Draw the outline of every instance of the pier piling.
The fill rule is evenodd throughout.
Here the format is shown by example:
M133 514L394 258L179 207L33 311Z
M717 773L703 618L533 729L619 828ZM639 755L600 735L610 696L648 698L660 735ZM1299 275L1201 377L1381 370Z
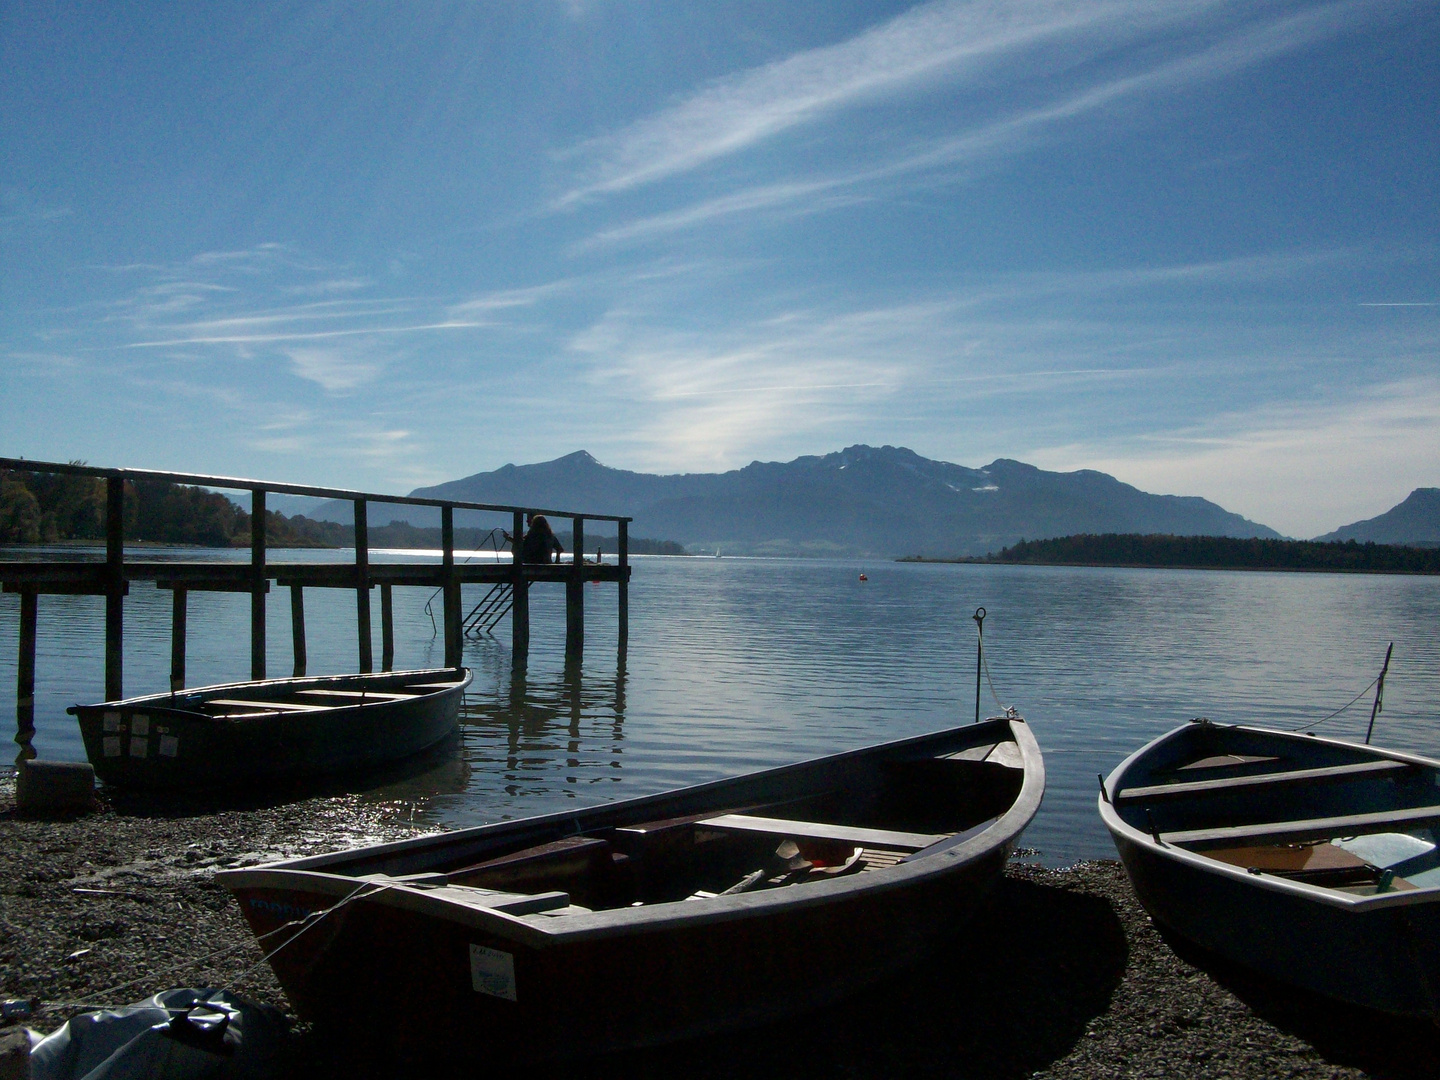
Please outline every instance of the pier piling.
M266 676L266 592L269 588L266 574L265 491L257 488L252 494L251 539L251 680L263 680Z
M461 607L460 586L455 574L454 545L454 525L453 508L446 506L441 509L443 585L443 626L445 667L457 667L461 664L463 645L461 619Z
M186 676L186 646L188 590L176 586L172 591L172 628L170 684L172 693L177 693L184 688Z
M387 672L393 670L394 650L394 637L392 591L392 586L388 583L382 583L380 587L381 595L382 651L382 671Z
M512 658L516 666L522 666L528 653L530 631L528 583L520 556L520 548L526 525L524 511L518 509L513 512L512 537L512 559L510 571L512 590Z
M298 678L306 675L307 657L303 591L303 585L293 582L290 586L291 600L292 632L294 659L293 676Z
M105 592L105 691L107 700L117 700L123 697L123 600L125 592L124 559L123 555L124 541L124 478L118 475L106 478L106 544L107 550Z
M355 499L354 507L355 558L359 673L369 673L373 672L373 651L370 598L370 576L368 554L368 521L366 499Z
M566 642L565 651L567 659L577 662L583 654L584 644L584 518L576 516L573 520L571 571L566 581Z
M20 594L21 602L21 615L19 631L19 648L17 667L17 733L15 739L20 748L16 761L18 766L22 760L34 759L37 755L32 745L34 734L34 706L38 613L38 595L34 589L23 589Z

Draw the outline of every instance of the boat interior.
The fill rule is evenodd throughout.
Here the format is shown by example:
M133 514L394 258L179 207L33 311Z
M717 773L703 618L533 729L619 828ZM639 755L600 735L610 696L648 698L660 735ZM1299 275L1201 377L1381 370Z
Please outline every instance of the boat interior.
M1363 749L1306 738L1197 723L1128 770L1117 790L1107 794L1122 819L1159 840L1247 870L1362 896L1440 886L1440 780L1434 767L1382 757Z
M722 787L708 807L652 805L653 816L617 820L603 808L568 822L553 822L545 831L498 832L485 844L470 842L430 853L423 865L394 866L388 872L414 885L446 888L446 895L462 901L461 888L500 895L476 901L510 911L506 897L545 898L544 914L566 914L690 900L791 886L882 870L939 845L948 847L982 831L1012 806L1023 784L1023 759L1013 740L938 755L872 762L858 775L853 768L797 798L742 781ZM339 872L382 879L364 861Z
M418 680L391 679L382 681L356 681L350 686L333 682L309 687L272 683L249 687L239 686L227 688L221 696L194 692L160 696L143 708L138 706L132 711L153 712L163 708L217 717L240 718L247 716L326 711L345 706L407 700L464 685L463 680L436 679L433 673Z

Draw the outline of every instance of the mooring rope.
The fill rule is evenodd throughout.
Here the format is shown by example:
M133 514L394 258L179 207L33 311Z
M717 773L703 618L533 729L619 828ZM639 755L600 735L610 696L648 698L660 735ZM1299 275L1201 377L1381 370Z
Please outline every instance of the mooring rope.
M1298 732L1307 731L1343 713L1368 694L1371 689L1380 681L1378 676L1343 706L1318 720L1290 730Z
M486 535L465 558L461 565L466 565L483 550L484 545L488 541L498 557L500 552L498 543L494 540L495 533L504 531L497 527L490 530ZM443 592L443 588L436 590L426 601L423 610L429 616L432 623L432 640L438 636L438 629L433 611L433 600Z
M1007 716L1017 715L1014 707L1005 705L999 698L988 668L988 657L982 649L981 655L982 667L993 698L998 709Z
M260 943L296 925L301 928L259 959L248 965L216 990L228 990L324 919L363 895L372 895L393 886L390 882L364 881L334 904L320 911L310 913L301 919L289 921L264 934L256 936L256 942ZM89 1001L69 1002L39 1000L34 1007L35 1012L55 1010L117 1010L127 1006L94 999L108 999L137 984L155 981L152 973L103 989L89 996ZM240 942L220 949L171 970L178 974L195 969L214 959L249 947L251 942ZM0 925L17 934L23 932L1 914Z

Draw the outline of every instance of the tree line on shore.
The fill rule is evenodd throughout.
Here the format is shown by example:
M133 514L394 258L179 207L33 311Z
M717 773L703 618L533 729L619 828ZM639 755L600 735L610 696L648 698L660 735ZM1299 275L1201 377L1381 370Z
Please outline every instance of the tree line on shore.
M104 541L107 496L102 478L36 471L0 470L0 544L39 544L72 541ZM211 547L249 546L251 538L251 515L225 496L198 487L157 480L126 481L124 487L124 532L128 541ZM354 526L267 511L265 517L266 544L270 547L338 548L354 546ZM442 530L393 522L367 530L371 547L439 548ZM499 529L455 528L454 545L459 552L505 547ZM631 537L627 547L631 554L687 554L679 543ZM590 543L610 544L613 554L615 538L591 538ZM562 532L559 537L568 550L570 537Z
M1326 542L1229 537L1115 534L1081 534L1057 538L1019 542L974 562L1230 569L1270 569L1386 573L1440 573L1440 549L1347 541Z

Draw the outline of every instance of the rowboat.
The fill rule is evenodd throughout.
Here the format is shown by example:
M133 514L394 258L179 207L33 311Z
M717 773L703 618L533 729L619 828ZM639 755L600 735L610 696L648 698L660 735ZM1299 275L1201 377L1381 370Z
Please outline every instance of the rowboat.
M238 682L69 708L77 716L88 757L98 777L109 784L168 789L270 783L368 768L404 759L434 745L457 727L460 702L472 675L462 667L369 674Z
M1102 783L1099 808L1142 905L1160 926L1233 964L1333 999L1394 1014L1440 1019L1440 791L1440 762L1411 754L1290 732L1196 721L1163 735L1128 758Z
M1040 753L1024 720L1003 718L675 791L593 807L217 874L235 896L295 1009L319 1028L342 1033L346 1043L376 1039L384 1059L413 1065L438 1059L492 1065L512 1054L534 1061L641 1047L760 1022L826 1003L911 963L945 937L960 931L1001 875L1013 845L1040 805L1045 778Z

